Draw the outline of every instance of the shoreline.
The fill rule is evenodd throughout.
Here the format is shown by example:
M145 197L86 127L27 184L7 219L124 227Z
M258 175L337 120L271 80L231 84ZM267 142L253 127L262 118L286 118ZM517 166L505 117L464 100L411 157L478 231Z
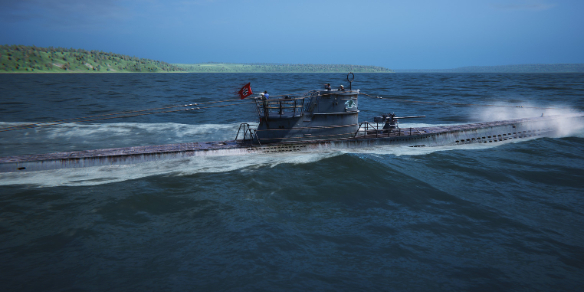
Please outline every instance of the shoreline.
M177 71L173 72L0 72L0 74L345 74L348 72L188 72ZM359 74L397 74L394 72L356 72Z
M177 71L175 72L0 72L0 76L2 74L345 74L348 72L185 72ZM584 74L584 72L356 72L359 74L445 74L443 75L450 74Z

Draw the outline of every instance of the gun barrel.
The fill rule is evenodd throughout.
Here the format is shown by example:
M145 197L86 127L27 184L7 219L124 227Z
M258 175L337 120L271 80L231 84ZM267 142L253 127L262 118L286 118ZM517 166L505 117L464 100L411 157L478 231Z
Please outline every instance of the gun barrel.
M400 119L415 118L424 118L427 116L423 115L421 116L412 116L398 117L394 117L394 119Z

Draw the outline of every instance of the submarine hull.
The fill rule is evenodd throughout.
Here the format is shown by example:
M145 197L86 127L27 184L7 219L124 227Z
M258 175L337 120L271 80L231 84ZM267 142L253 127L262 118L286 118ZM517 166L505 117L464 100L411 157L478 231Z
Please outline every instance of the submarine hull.
M448 126L395 129L391 131L377 130L359 131L351 137L334 139L311 139L259 144L248 141L234 140L217 142L191 143L104 149L19 156L4 157L0 158L0 172L20 172L50 170L55 169L134 164L144 162L200 156L222 156L273 153L328 151L328 150L373 147L379 145L396 145L416 147L427 147L447 145L460 145L478 143L498 143L506 141L537 138L542 137L553 137L560 126L558 122L573 118L581 119L584 115L580 114L569 117L544 117Z

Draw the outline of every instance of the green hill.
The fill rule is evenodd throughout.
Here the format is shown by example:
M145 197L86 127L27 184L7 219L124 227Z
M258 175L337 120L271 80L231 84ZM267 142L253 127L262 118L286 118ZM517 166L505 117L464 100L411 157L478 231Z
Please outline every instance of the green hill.
M250 64L218 63L214 62L195 64L171 64L159 61L100 51L79 49L55 47L46 48L33 46L13 45L1 45L0 50L0 73L144 73L179 72L202 73L345 73L349 72L360 73L394 73L390 69L374 66L351 65L303 64L280 64L260 63Z
M210 63L188 64L172 64L182 68L189 72L198 73L345 73L349 72L360 73L393 73L392 70L382 67L372 66L336 64L282 64L260 63L245 64L229 63L224 63L208 62Z
M93 50L89 51L81 49L54 47L45 48L32 46L12 45L2 45L0 48L0 72L11 73L105 73L168 72L186 72L183 68L163 62L159 61Z

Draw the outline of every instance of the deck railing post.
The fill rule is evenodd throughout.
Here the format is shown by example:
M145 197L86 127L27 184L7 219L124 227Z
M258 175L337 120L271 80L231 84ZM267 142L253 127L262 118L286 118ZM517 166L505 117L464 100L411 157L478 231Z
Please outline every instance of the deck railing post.
M264 118L268 118L269 114L269 108L268 110L269 104L269 103L267 99L263 99L262 101L263 113Z
M282 116L282 101L280 101L282 100L278 101L278 103L280 106L280 112L279 113L281 118Z

